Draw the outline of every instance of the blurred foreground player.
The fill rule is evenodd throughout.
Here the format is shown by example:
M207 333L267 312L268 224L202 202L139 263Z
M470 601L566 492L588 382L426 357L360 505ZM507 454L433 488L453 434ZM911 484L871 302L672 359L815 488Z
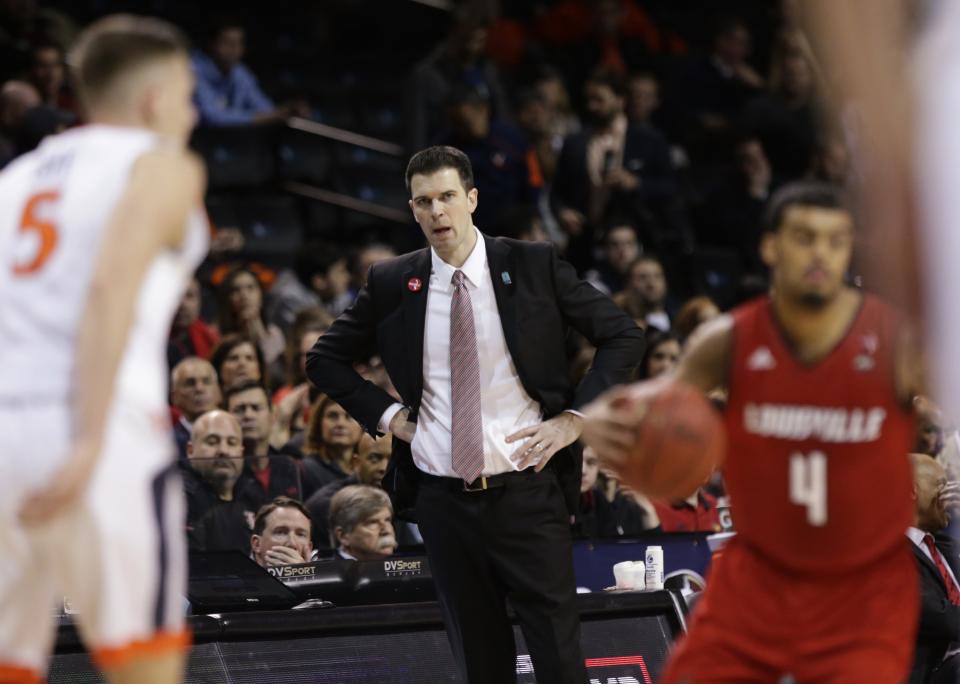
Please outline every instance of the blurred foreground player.
M40 682L53 636L54 602L66 594L74 605L86 645L110 682L176 682L182 678L183 650L188 644L180 607L185 580L184 508L167 415L166 341L171 319L194 270L206 252L208 228L200 209L205 183L202 166L184 147L196 116L190 102L192 79L184 43L177 30L161 21L117 15L92 24L81 37L71 58L91 124L45 140L38 150L13 162L0 177L0 506L0 681Z
M675 378L707 391L723 385L730 389L725 419L729 447L724 475L733 504L738 533L716 563L688 635L678 646L662 680L669 683L738 682L777 682L789 674L798 682L903 682L909 672L918 611L917 573L904 533L912 520L912 478L907 456L915 431L910 399L918 390L911 345L892 310L875 298L843 285L855 238L853 220L836 189L799 182L783 188L773 199L761 253L772 271L772 293L706 324L692 336ZM636 438L637 417L652 389L648 382L609 392L588 409L584 438L608 465L622 468Z

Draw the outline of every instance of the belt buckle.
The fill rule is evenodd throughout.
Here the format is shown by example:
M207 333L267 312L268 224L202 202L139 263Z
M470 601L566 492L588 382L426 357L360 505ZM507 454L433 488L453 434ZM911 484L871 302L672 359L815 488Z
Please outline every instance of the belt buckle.
M473 481L473 483L480 482L480 485L472 487L469 485L473 484L466 481L463 481L463 490L467 492L471 492L484 491L488 489L487 476L482 476Z

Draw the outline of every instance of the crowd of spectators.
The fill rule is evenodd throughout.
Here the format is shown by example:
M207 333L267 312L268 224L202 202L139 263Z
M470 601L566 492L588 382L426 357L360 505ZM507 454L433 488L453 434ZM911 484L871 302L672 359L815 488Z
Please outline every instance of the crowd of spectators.
M636 0L557 0L515 3L462 2L450 13L449 28L417 63L406 65L404 94L395 104L403 113L403 145L411 152L434 142L456 145L470 156L480 194L475 224L488 234L552 242L592 285L611 296L648 334L648 348L635 376L648 379L671 371L694 328L750 294L764 291L765 273L757 252L766 200L781 183L806 177L844 184L850 169L844 128L828 117L823 103L824 75L787 1L760 26L735 16L709 14L710 36L688 35ZM263 564L299 562L322 554L361 559L383 557L420 539L415 527L396 519L380 487L390 449L390 438L371 439L341 407L309 386L303 371L305 353L355 297L371 264L394 255L393 246L343 235L284 256L268 266L239 259L223 238L184 296L169 335L171 421L187 489L190 544L195 549L241 549ZM38 144L43 137L84 120L72 91L64 53L75 30L68 16L20 2L29 9L0 40L0 52L22 67L0 85L0 166ZM241 128L281 124L291 116L315 116L321 97L336 98L335 92L275 101L246 60L247 22L219 17L198 34L193 59L200 126ZM587 449L584 459L581 504L573 523L576 534L590 538L632 536L656 530L720 529L716 509L723 483L713 479L688 501L649 501L620 485ZM698 290L695 252L720 249L734 263L734 296L725 300ZM570 340L571 374L582 373L593 352L580 341ZM371 382L393 390L379 360L371 357L360 369ZM926 452L945 448L942 440L921 445ZM769 50L753 52L758 33Z

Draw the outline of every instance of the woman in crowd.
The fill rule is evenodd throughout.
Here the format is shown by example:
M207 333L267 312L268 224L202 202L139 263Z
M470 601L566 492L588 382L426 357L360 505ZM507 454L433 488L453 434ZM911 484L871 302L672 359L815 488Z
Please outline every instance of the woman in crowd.
M303 451L307 462L313 462L319 467L314 469L322 485L347 477L352 471L351 459L357 450L363 434L361 426L338 404L323 394L313 405L305 436Z
M225 390L240 381L253 380L266 387L264 371L264 359L261 349L249 338L239 334L227 334L211 353L210 361L216 370L220 381L221 388Z
M278 380L283 377L282 358L286 343L282 331L274 323L268 323L265 313L263 288L253 271L242 267L233 270L225 277L218 290L217 312L219 334L224 335L235 333L242 334L254 342L259 349L265 362L264 368L268 371L267 376L272 380Z

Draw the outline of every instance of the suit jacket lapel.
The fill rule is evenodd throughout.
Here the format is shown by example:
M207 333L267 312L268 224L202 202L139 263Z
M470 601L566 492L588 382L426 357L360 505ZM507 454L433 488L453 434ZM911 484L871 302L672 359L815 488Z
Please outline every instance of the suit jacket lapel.
M512 251L508 245L484 234L488 262L494 293L507 347L510 353L524 386L527 387L528 383L524 381L523 370L517 362L520 357L517 316L516 283L517 276Z
M431 253L429 247L418 253L412 263L410 268L403 273L402 279L404 329L406 334L405 345L407 352L407 362L410 375L412 397L409 398L419 407L423 386L423 353L425 318L431 267ZM414 279L419 279L420 287L416 288Z

